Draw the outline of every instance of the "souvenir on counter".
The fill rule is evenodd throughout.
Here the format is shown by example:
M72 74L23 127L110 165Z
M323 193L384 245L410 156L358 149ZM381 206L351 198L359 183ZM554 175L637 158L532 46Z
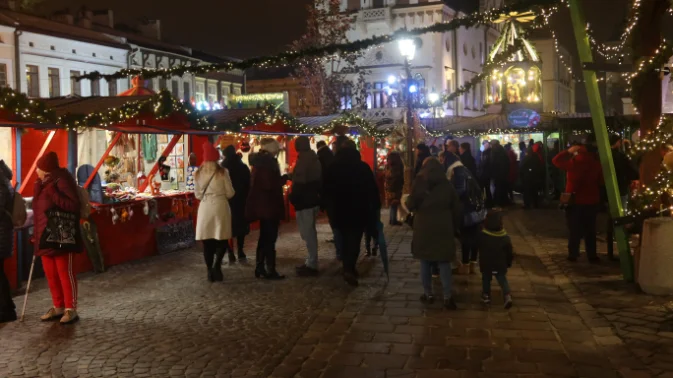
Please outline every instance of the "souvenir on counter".
M189 157L189 166L187 167L186 190L194 192L195 188L194 175L197 169L198 169L197 162L197 158L195 153L191 153Z

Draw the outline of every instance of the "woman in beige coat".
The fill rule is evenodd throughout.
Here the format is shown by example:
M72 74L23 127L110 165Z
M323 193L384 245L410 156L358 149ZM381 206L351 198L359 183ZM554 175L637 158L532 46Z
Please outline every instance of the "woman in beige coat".
M207 267L207 277L210 282L223 281L221 266L225 251L226 244L232 236L232 227L231 212L228 201L235 194L228 171L219 165L220 155L218 150L208 142L203 145L204 152L203 157L204 161L195 174L195 197L201 201L198 210L196 230L196 241L203 241L204 251L204 256Z

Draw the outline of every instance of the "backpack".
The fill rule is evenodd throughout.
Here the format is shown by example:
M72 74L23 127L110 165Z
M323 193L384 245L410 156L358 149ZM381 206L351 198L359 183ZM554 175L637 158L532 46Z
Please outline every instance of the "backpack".
M77 188L77 192L80 203L80 217L83 219L88 219L91 213L91 209L90 199L89 195L88 190L78 185Z
M484 207L485 203L484 194L478 182L467 168L462 165L454 169L454 175L464 177L463 184L460 195L462 202L470 207L474 211L480 212Z
M5 213L12 219L12 223L15 228L22 227L26 223L27 217L26 203L22 196L17 192L15 187L13 194L11 202L11 211L5 208Z

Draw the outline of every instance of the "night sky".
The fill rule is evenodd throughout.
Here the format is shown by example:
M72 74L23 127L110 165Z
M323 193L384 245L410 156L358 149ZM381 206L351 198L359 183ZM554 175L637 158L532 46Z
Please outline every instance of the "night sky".
M306 14L305 7L313 0L213 0L169 1L159 2L144 0L117 0L113 2L106 0L47 0L40 8L45 12L50 12L68 7L74 12L85 2L90 9L106 9L112 4L116 21L130 24L142 17L161 20L164 40L184 45L215 54L244 58L259 55L276 53L283 50L303 33ZM604 40L616 34L622 21L626 16L627 5L632 0L583 0L588 19L597 34L597 38ZM556 19L555 24L560 41L576 57L576 52L568 12L564 10Z
M115 21L132 24L139 18L158 19L162 22L162 39L195 48L204 51L225 56L247 57L284 51L288 44L303 34L306 15L305 7L312 0L192 0L186 1L114 0L46 0L41 8L50 12L66 8L74 12L84 4L90 9L105 9L110 8L114 11Z

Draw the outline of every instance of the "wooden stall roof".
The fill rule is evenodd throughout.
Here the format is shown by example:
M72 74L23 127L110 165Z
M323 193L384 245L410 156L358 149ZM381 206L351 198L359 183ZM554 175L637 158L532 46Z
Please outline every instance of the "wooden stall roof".
M46 99L41 99L48 107L56 112L57 116L61 116L67 114L87 114L95 112L104 111L111 108L119 107L129 102L147 100L152 96L102 97L90 97L69 96Z
M486 132L490 130L502 129L514 129L510 125L507 115L503 114L486 114L481 116L472 118L465 118L457 122L448 122L440 123L438 127L434 127L435 121L422 120L422 122L428 129L436 131L459 132L471 131L480 132ZM541 120L536 129L552 131L561 127L571 130L581 130L590 129L594 126L590 113L577 113L565 114L543 113L540 116ZM636 125L639 121L638 115L618 115L614 114L605 116L608 127L619 129L626 125ZM521 132L525 132L527 128L521 128Z

